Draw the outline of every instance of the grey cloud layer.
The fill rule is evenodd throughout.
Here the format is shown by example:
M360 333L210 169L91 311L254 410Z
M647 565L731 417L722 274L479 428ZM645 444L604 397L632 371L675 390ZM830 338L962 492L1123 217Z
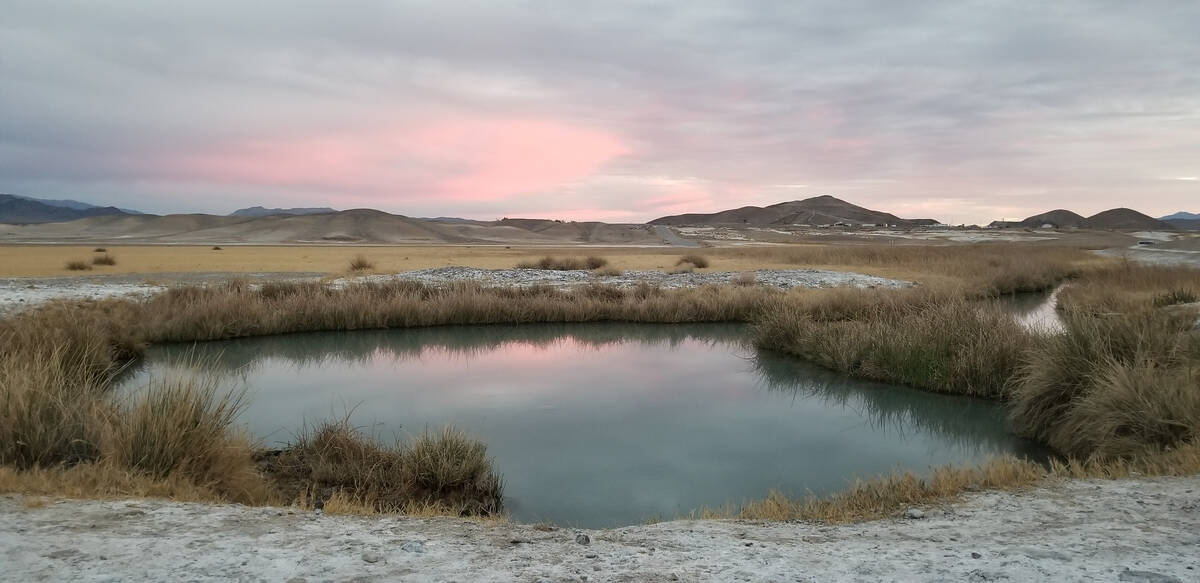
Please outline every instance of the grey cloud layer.
M289 190L250 184L205 184L144 162L165 151L200 149L243 138L300 136L325 129L369 125L377 119L446 113L554 118L618 134L632 152L572 184L471 209L426 199L421 179L378 187L395 192L392 210L415 214L480 214L580 208L627 210L630 218L651 218L664 179L694 185L713 204L775 202L782 195L842 193L862 203L977 206L958 214L983 219L990 213L1055 206L1090 208L1137 203L1150 212L1197 205L1195 183L1169 179L1200 172L1200 5L1189 2L523 2L214 2L7 2L0 30L0 191L102 198L123 205L169 211L179 202L161 197L177 191L212 197L208 203L192 200L200 210L226 210L226 199L253 196L348 206L338 200L370 200L369 193L337 192L324 185ZM780 192L770 184L811 184L811 191Z

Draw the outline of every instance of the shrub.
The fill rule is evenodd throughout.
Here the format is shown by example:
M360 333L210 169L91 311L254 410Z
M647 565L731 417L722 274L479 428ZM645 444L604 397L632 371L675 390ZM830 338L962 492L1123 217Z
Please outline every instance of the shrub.
M580 270L594 270L602 268L608 265L608 260L604 258L596 256L589 256L585 258L559 258L548 256L536 261L524 261L517 264L517 269L535 269L565 271Z
M1175 289L1170 291L1158 294L1154 299L1154 306L1159 307L1163 307L1200 301L1196 293L1189 289Z
M734 277L731 281L734 285L743 286L751 286L755 285L757 278L756 272L752 271L745 271Z
M105 254L93 257L92 262L93 265L104 265L109 266L116 265L116 258L106 252Z
M399 443L389 447L367 438L343 420L336 422L327 422L302 432L295 443L267 459L265 465L267 476L291 499L309 498L318 508L332 499L352 500L380 512L400 512L410 508L437 505L463 515L483 515L499 513L502 509L503 484L486 455L486 445L451 428L419 436L410 444Z
M100 248L95 248L94 251L96 253L102 253L107 251L107 249L106 248L98 247Z
M72 356L65 347L46 347L45 350L6 353L0 364L0 464L11 465L24 469L90 461L98 457L106 411L101 404L102 386L83 372L87 365L80 356Z
M757 345L781 351L854 376L902 384L937 391L1002 399L1029 343L1029 333L1006 313L972 303L960 297L915 290L904 292L865 290L841 290L802 301L792 302L765 313L755 324Z
M1041 338L1028 353L1014 390L1012 416L1014 427L1021 433L1045 442L1063 454L1087 458L1112 459L1159 453L1200 438L1200 341L1192 330L1195 316L1150 310L1124 315L1098 315L1072 310L1063 314L1065 332Z
M65 267L67 270L76 271L92 270L92 265L86 261L80 260L71 260L66 263Z
M710 263L706 257L696 254L689 254L682 256L675 265L680 266L688 264L701 269L709 267Z
M213 251L219 251L223 250L222 247L218 246L211 247Z
M360 271L375 269L375 264L362 255L356 255L351 261L348 268L352 271Z
M618 277L623 275L623 271L612 267L604 267L593 270L593 275L600 277Z
M165 477L177 471L184 471L204 479L226 445L226 433L244 406L244 392L221 391L215 376L198 373L154 379L120 417L121 421L111 443L110 459L119 460L122 466L156 477Z

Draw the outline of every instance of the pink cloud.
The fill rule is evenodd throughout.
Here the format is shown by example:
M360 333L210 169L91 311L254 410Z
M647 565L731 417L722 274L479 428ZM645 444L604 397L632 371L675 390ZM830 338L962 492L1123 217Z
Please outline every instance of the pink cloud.
M285 138L268 138L231 143L211 150L166 155L165 160L155 162L156 172L177 179L232 184L318 188L346 194L351 199L382 204L397 199L432 197L470 201L496 201L522 194L547 191L590 176L614 159L631 151L617 134L546 119L453 117L373 129L361 129Z
M544 191L593 174L609 161L631 151L618 137L610 133L577 127L546 120L487 120L464 120L435 124L425 128L414 136L420 148L417 155L464 164L468 170L448 176L439 183L440 190L456 198L472 200L495 200L526 192Z

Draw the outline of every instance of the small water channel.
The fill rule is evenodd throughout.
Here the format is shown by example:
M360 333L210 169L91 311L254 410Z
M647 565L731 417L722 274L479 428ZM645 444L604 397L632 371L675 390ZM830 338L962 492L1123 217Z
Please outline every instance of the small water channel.
M251 402L240 421L268 447L289 441L303 423L349 415L354 423L385 437L410 435L450 423L484 440L506 482L506 507L516 520L593 527L629 525L655 517L670 518L703 507L763 497L773 487L794 495L842 490L850 480L902 468L918 470L947 463L974 463L1001 452L1040 457L1041 449L1009 434L1003 407L995 402L932 394L902 387L850 379L791 358L749 347L747 326L728 324L682 325L575 324L565 325L475 326L289 335L195 344L155 346L123 385L133 391L152 377L197 361L235 386L246 386Z

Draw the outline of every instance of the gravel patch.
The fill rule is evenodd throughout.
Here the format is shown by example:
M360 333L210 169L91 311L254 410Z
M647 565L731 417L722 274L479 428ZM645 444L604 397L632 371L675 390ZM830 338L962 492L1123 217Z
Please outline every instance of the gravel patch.
M545 285L566 287L596 283L621 287L632 287L644 283L664 288L686 288L733 283L743 276L741 272L709 272L667 273L659 271L627 271L618 276L597 276L588 271L563 271L532 269L485 269L465 267L446 267L384 275L373 275L338 279L333 282L335 286L349 283L366 282L414 281L434 285L470 281L490 286L528 286ZM906 287L914 285L910 282L849 272L803 269L791 270L753 270L755 284L785 289L800 287L809 288L850 287Z
M283 508L256 508L179 503L157 500L113 501L60 501L33 508L17 496L0 497L0 557L5 579L95 581L498 581L1139 581L1174 582L1200 580L1200 477L1069 482L1022 492L990 492L970 495L963 504L906 511L904 517L851 525L698 520L604 530L482 523L446 518L434 519L331 516Z

